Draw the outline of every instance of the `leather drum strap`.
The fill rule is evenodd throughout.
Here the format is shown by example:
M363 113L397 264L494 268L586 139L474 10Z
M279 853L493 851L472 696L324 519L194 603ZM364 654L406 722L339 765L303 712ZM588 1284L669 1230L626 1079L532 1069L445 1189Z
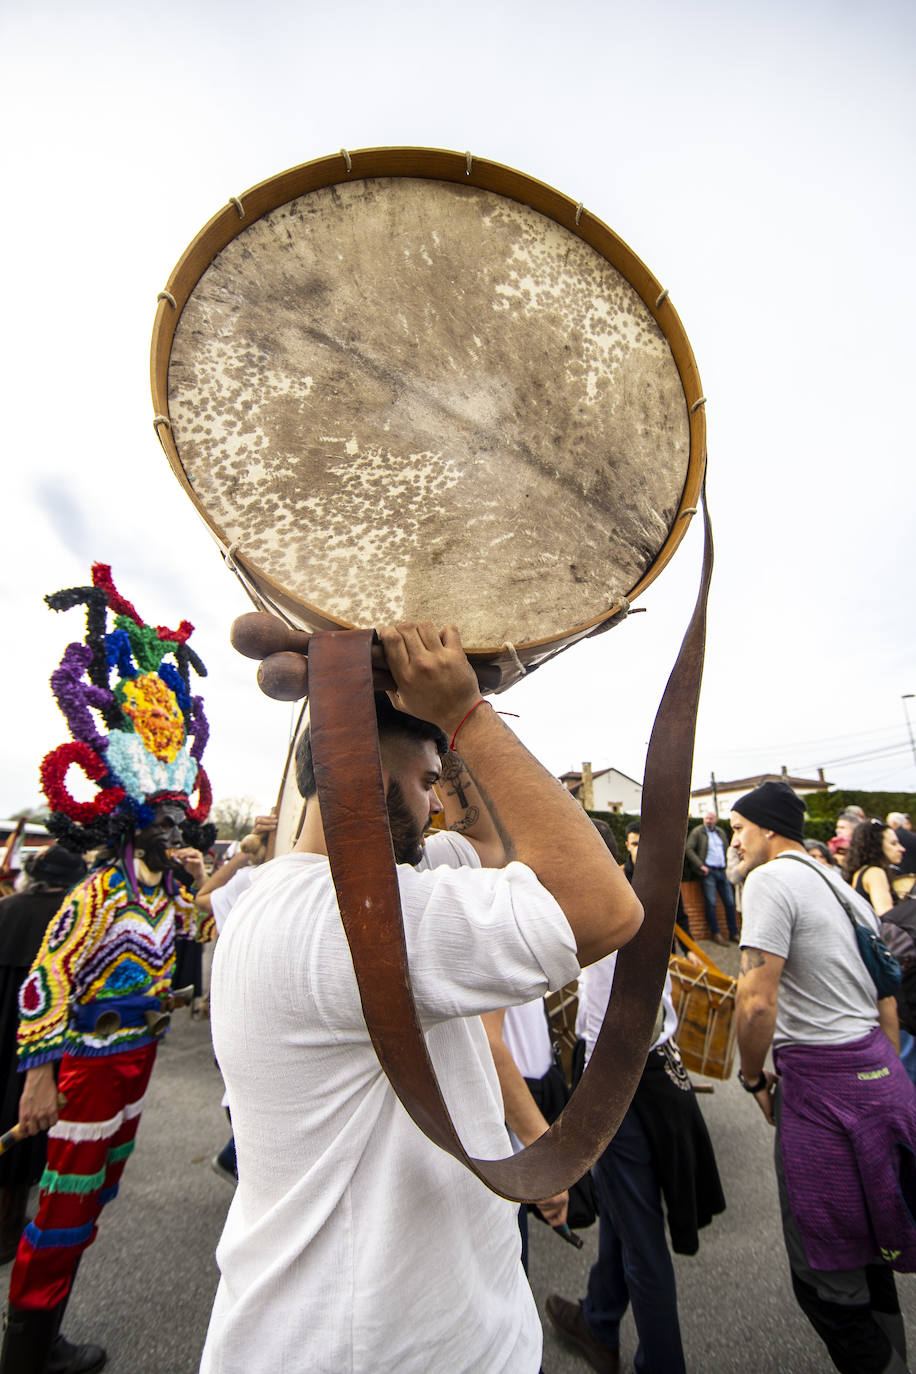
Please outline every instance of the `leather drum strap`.
M402 1104L423 1132L500 1195L519 1202L552 1197L581 1177L608 1146L629 1105L645 1065L670 954L686 835L696 716L704 653L706 604L712 567L712 538L704 497L704 561L696 606L655 720L646 760L639 852L633 884L646 912L640 932L619 952L613 994L589 1065L569 1104L547 1133L517 1155L491 1162L467 1156L451 1120L430 1061L412 995L396 872L388 825L379 755L370 656L372 630L315 634L308 649L312 751L331 870L369 1033L381 1064Z

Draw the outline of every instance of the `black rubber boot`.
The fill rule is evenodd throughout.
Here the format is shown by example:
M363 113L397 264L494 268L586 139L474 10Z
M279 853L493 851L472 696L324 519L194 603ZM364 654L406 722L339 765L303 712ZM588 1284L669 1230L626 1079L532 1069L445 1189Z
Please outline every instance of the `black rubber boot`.
M106 1351L101 1346L93 1344L75 1345L67 1340L61 1333L60 1329L72 1288L71 1280L71 1288L64 1300L53 1311L54 1322L52 1343L47 1358L45 1374L93 1374L103 1368L106 1362Z
M17 1309L8 1306L2 1349L0 1353L0 1374L43 1374L47 1367L47 1358L55 1337L56 1312L52 1311Z
M59 1333L51 1344L45 1367L46 1374L92 1374L103 1369L107 1358L105 1349L95 1344L74 1345Z

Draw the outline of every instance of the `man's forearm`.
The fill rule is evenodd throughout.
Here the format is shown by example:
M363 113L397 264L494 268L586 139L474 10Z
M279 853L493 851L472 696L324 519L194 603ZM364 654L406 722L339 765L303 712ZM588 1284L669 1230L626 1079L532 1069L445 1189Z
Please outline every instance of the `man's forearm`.
M685 856L692 870L698 874L702 874L703 864L696 850L696 846L691 843L689 838L688 840L685 852Z
M203 905L206 910L210 910L209 903L201 903L200 898L205 897L228 882L240 868L248 865L250 861L249 855L240 851L229 859L204 882L195 894L198 905Z
M537 1106L525 1081L504 1043L491 1040L490 1045L503 1099L505 1122L522 1144L527 1146L546 1132L548 1124Z
M776 1019L777 1006L755 999L742 999L739 989L737 1008L737 1036L741 1070L745 1078L752 1082L760 1078L772 1041Z
M641 905L586 814L565 788L542 767L492 709L475 710L461 729L461 755L472 773L509 860L516 859L528 865L560 904L575 933L581 963L588 963L619 947L636 933L642 918Z
M877 1005L880 1025L895 1051L899 1056L900 1050L900 1027L896 999L892 996L878 1001Z

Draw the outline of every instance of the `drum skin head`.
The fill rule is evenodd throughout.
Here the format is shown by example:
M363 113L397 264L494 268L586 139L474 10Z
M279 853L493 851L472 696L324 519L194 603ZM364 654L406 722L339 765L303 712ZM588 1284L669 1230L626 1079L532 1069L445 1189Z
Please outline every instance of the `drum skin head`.
M177 300L154 351L154 404L169 417L166 451L208 523L268 601L304 628L371 625L421 618L458 625L465 643L474 647L555 643L607 618L670 554L687 524L678 515L695 495L704 460L690 403L700 388L686 340L687 368L669 339L677 317L667 302L647 304L657 284L624 246L620 266L559 219L517 196L534 182L502 168L511 193L427 174L357 176L357 154L351 176L284 199L242 224L206 264L181 262L169 285Z

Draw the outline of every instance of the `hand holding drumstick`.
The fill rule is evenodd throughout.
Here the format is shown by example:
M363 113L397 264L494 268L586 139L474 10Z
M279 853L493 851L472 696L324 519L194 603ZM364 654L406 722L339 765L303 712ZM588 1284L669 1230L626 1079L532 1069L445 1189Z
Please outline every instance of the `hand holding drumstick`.
M231 626L230 639L234 648L244 656L261 661L258 671L258 682L262 691L273 699L291 701L306 697L308 684L307 653L311 634L291 628L277 617L263 612L250 612L238 617ZM376 642L371 649L375 690L392 690L395 684L388 669L382 644ZM483 693L499 685L501 675L498 667L487 662L472 665Z
M65 1105L67 1099L58 1091L52 1062L27 1070L25 1084L20 1103L19 1123L0 1137L0 1155L23 1139L48 1129L56 1123L59 1109Z

